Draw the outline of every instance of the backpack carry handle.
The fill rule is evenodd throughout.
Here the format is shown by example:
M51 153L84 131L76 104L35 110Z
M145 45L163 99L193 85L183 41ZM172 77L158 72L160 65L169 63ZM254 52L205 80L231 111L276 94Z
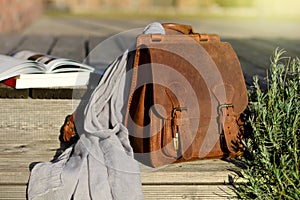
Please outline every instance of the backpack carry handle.
M174 23L163 23L162 25L165 30L167 35L175 35L182 34L187 35L193 37L195 37L196 40L200 42L201 41L213 41L220 42L220 38L218 35L212 34L201 34L194 32L193 28L191 25L187 25Z
M178 32L186 35L193 34L195 33L192 27L193 26L188 25L173 23L163 23L162 25L166 30L167 34L178 33Z

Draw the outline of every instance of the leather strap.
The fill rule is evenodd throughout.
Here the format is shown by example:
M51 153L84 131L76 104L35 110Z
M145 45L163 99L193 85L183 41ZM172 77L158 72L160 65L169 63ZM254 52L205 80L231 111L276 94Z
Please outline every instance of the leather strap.
M63 142L70 142L72 137L74 137L77 133L74 121L75 113L72 114L67 116L65 120L65 122L62 127L63 134L62 141Z
M174 144L176 140L177 137L178 146L177 153L178 157L182 157L186 160L192 159L194 153L198 151L192 151L198 148L194 147L193 146L193 142L195 138L194 138L190 129L190 124L187 112L188 112L187 108L183 107L178 107L173 109L173 118Z
M235 91L233 86L229 84L223 84L225 83L217 85L212 89L212 90L219 104L218 108L219 128L221 147L223 152L229 154L236 154L237 150L236 146L238 141L239 126L237 122L237 115L234 111L234 107L232 103L223 103L226 102L232 102L235 94Z
M230 154L236 154L238 150L237 147L239 128L237 121L237 117L235 113L234 114L234 109L232 105L229 106L229 104L224 104L226 105L222 107L223 108L219 107L219 120L222 130L220 130L221 136L221 142L222 150Z

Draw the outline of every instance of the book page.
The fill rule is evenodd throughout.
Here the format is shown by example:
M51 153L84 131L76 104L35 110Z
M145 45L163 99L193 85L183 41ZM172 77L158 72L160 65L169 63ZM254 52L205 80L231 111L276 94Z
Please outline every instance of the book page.
M44 67L32 61L28 61L16 58L9 56L4 55L0 55L0 81L13 77L18 76L25 73L41 73L44 71Z
M56 56L47 55L40 53L37 52L24 50L16 53L12 56L22 59L31 60L45 65L45 73L51 73L72 72L92 72L101 74L104 72L100 71L96 71L93 67L70 59L55 57Z
M4 55L0 55L0 73L1 73L9 69L13 66L16 66L23 63L24 61L19 59L15 59L9 56Z
M93 67L73 60L61 58L56 58L58 59L54 59L47 63L47 70L50 72L58 73L61 72L91 72L98 73L102 74L102 72L98 71L100 72L96 71Z
M55 59L57 59L58 58L50 55L46 55L42 53L27 50L23 50L18 52L17 51L14 55L13 53L13 57L21 59L34 61L37 62L44 64L48 64L51 61Z

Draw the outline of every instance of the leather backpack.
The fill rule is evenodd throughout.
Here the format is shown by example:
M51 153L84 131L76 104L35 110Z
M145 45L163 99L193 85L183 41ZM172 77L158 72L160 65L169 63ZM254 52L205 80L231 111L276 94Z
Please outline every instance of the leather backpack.
M239 143L242 136L240 115L246 108L248 103L246 86L240 64L237 56L230 44L226 42L221 42L218 35L194 33L192 26L177 24L162 24L167 34L143 34L138 36L137 45L132 68L132 76L127 111L124 124L129 129L130 141L135 153L135 158L146 165L157 167L170 163L212 158L231 157L236 156L240 147Z
M219 36L211 34L204 34L194 33L192 26L179 24L162 24L167 34L147 34L138 36L136 50L129 60L133 60L127 67L131 75L129 81L129 96L124 123L130 134L129 138L135 154L135 158L144 164L155 167L176 162L182 162L203 159L227 157L234 157L240 153L243 126L240 117L247 106L248 102L246 86L239 61L236 54L230 44L226 42L221 42ZM73 119L77 113L67 116L62 128L61 143L74 143L78 139Z

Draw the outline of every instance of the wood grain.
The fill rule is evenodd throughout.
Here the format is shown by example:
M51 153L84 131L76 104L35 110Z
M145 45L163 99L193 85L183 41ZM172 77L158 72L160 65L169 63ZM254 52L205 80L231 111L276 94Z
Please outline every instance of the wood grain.
M16 34L12 34L14 35L0 35L0 54L7 54L11 53L17 49L19 45L21 45L24 41L24 37L22 35Z
M17 48L15 48L15 51L28 50L29 50L41 53L47 54L54 43L55 42L55 38L53 36L35 35L26 35L28 36L24 36L24 41L17 46Z
M59 36L57 39L55 46L54 46L49 54L53 54L52 55L64 58L72 59L77 61L82 62L86 56L88 52L86 50L86 41L85 37L81 36Z

